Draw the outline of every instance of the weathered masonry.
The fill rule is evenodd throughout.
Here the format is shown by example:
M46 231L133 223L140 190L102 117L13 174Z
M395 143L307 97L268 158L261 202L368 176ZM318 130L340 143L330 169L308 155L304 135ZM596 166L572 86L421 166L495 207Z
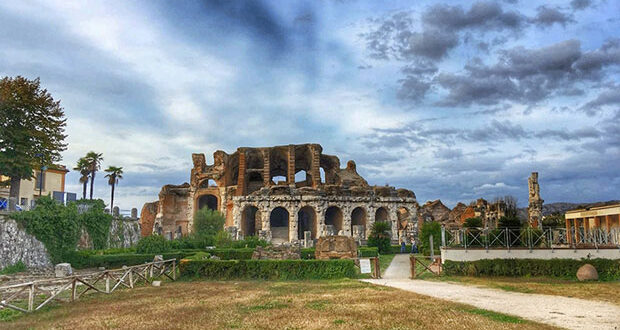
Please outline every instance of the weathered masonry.
M214 165L207 165L204 154L192 154L193 166L190 176L190 183L164 186L159 195L159 201L145 204L141 220L143 227L148 232L160 233L168 238L180 237L191 231L194 215L200 209L205 207L222 212L225 216L227 229L236 239L255 235L275 243L315 240L319 237L341 234L364 241L369 234L371 225L376 221L384 221L390 223L392 239L406 238L410 239L417 236L417 215L418 205L413 191L386 186L371 186L357 173L355 161L348 161L346 168L341 169L339 157L323 154L320 144L302 144L260 148L239 148L232 155L220 150L214 153Z

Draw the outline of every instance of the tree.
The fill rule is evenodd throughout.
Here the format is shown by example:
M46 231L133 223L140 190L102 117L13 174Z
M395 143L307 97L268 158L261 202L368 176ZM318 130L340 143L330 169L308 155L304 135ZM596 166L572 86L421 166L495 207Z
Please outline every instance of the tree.
M543 228L556 228L563 227L565 222L565 217L563 213L557 212L555 212L547 216L543 217Z
M463 224L463 227L470 228L480 228L483 226L483 222L481 218L479 217L472 217L466 219Z
M199 210L196 214L193 225L193 230L197 235L204 236L210 236L215 237L220 230L221 232L224 228L225 219L222 213L205 207Z
M89 151L85 157L89 165L90 175L90 198L92 201L93 197L94 183L95 177L95 173L100 169L100 165L103 160L103 158L102 153L97 153L93 151Z
M430 236L433 235L433 245L434 253L439 254L439 249L438 249L441 244L441 226L439 222L433 221L431 222L426 222L422 225L421 229L420 242L420 252L427 256L431 254L430 241Z
M10 183L9 210L14 210L19 197L20 183L21 179L32 179L35 164L50 165L62 159L61 152L66 150L67 145L64 141L66 137L65 133L66 120L63 109L60 105L60 101L55 101L47 90L41 87L39 78L32 80L18 76L14 78L5 77L0 80L0 173L10 178L8 182L3 182L4 186Z
M521 222L515 214L515 216L511 216L505 215L507 216L502 216L498 221L498 228L520 228L521 226Z
M121 167L109 166L108 168L104 170L104 171L108 173L105 177L109 178L108 179L108 183L111 187L111 204L110 209L113 209L114 205L114 199L115 185L117 185L119 180L123 178L122 173L123 175L123 168Z
M80 177L79 181L83 186L83 194L82 199L86 199L87 189L87 185L89 180L90 174L90 167L88 162L85 157L81 157L78 161L76 165L73 169L80 172L81 177Z
M374 247L378 248L379 253L389 253L391 246L389 231L390 231L390 225L386 222L380 221L378 222L374 222L371 228L371 232L368 239L368 246Z

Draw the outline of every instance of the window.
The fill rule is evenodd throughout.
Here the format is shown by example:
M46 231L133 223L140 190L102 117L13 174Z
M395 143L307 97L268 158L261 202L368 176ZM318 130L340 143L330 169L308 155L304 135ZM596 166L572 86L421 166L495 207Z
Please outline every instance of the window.
M20 201L20 205L23 206L27 206L28 203L28 199L26 198L21 198Z
M38 172L36 173L35 182L35 189L38 190L45 190L45 173L43 172Z

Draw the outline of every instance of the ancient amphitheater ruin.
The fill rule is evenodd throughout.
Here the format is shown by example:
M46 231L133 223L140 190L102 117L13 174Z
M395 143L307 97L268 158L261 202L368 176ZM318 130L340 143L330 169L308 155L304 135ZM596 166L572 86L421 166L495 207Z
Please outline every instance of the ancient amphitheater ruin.
M240 147L232 154L217 150L213 155L214 165L207 165L204 154L192 154L193 166L190 175L190 183L163 186L158 201L144 205L141 215L143 233L156 232L170 239L191 233L194 214L204 206L222 212L226 218L226 228L235 239L255 235L272 243L293 242L309 242L319 237L338 234L353 237L363 244L374 221L384 221L390 223L392 240L396 242L400 238L410 239L417 236L417 215L418 205L413 191L386 186L371 186L357 173L355 161L349 161L343 169L337 156L323 154L320 144L301 144L259 148Z

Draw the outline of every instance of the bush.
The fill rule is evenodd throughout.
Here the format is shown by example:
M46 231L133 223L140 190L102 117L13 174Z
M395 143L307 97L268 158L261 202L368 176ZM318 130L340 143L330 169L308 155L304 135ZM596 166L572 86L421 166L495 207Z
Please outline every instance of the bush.
M481 218L479 217L472 217L466 219L463 224L463 227L468 228L479 228L483 227L483 222Z
M359 257L365 258L372 257L376 257L379 255L377 247L358 247L358 253ZM307 260L311 259L315 259L315 248L302 248L301 251L301 259Z
M377 247L380 254L381 253L389 253L390 251L391 242L389 233L390 229L389 223L385 222L374 222L371 228L371 232L369 236L367 244L371 247Z
M199 252L195 254L185 258L183 259L192 260L208 260L211 256L212 255L206 252Z
M62 261L64 255L75 250L80 236L80 223L76 205L72 203L68 206L64 206L58 203L48 196L43 196L37 200L35 208L30 211L12 213L10 217L17 222L24 228L26 232L34 236L45 245L48 252L53 263L58 263Z
M93 249L104 249L108 247L108 244L110 232L110 228L113 217L112 215L105 213L105 203L101 200L82 200L77 203L89 205L88 210L79 215L79 220L82 226L86 229L93 244Z
M163 236L154 234L143 238L138 241L136 248L136 252L139 254L163 253L171 250L170 242L166 240Z
M230 247L233 248L255 248L258 246L265 247L269 245L270 243L264 240L262 240L255 236L249 236L242 240L237 240L230 242Z
M221 212L209 209L205 207L196 212L194 219L193 226L193 232L201 236L216 236L216 234L224 229L225 218Z
M437 222L427 222L422 225L420 242L420 246L419 248L420 252L427 256L430 255L430 236L433 235L434 253L436 255L440 254L439 249L440 244L441 246L441 225Z
M229 234L229 233L223 230L220 230L215 236L215 246L219 248L230 248L232 245L232 239Z
M516 215L514 216L502 216L498 221L498 228L519 228L522 226L521 222Z
M0 269L0 275L6 275L24 272L27 271L27 267L21 260L12 265L9 265L4 268Z
M195 261L183 260L180 265L180 275L187 278L202 278L224 280L237 279L291 280L353 278L356 274L356 269L353 260L346 260L242 260L234 261L212 260Z
M224 260L246 260L251 259L255 248L243 248L239 249L227 248L215 248L217 249L208 250L208 252Z
M598 259L584 259L580 260L566 259L553 259L549 260L535 259L484 259L480 260L467 262L459 262L446 260L443 266L443 274L450 275L485 276L509 276L513 277L532 276L546 276L570 279L576 279L576 273L579 267L587 263L592 264L597 270L601 280L620 280L620 260Z
M120 268L123 266L131 266L151 262L153 261L155 255L160 254L161 253L141 254L121 254L93 255L85 254L84 251L75 251L67 255L64 262L69 262L76 269L104 267L108 269L113 269ZM180 252L162 253L164 260L173 259L177 259L177 261L190 256L196 254L196 251L178 251Z

